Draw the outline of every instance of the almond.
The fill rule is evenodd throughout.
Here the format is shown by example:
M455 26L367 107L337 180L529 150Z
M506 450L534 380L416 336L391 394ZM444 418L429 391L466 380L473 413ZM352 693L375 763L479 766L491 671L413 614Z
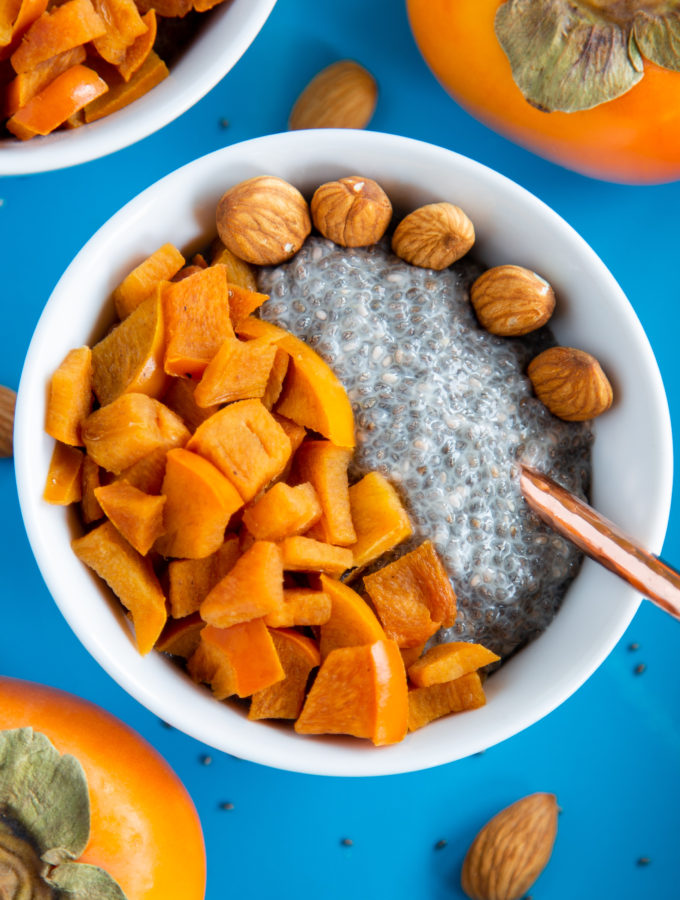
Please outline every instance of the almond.
M351 176L321 185L313 195L310 205L313 223L323 236L342 246L349 247L360 247L375 243L381 239L391 219L392 207L389 199L383 190L374 180L358 176Z
M613 398L612 387L596 358L584 351L568 347L552 347L535 357L528 366L527 372L537 396L554 415L566 421L583 421L592 419L604 412L611 406Z
M556 835L558 810L555 795L546 793L536 793L520 799L497 814L482 828L469 849L463 864L461 882L464 892L473 900L519 900L537 879L549 860Z
M0 386L0 457L11 457L13 453L13 432L14 414L16 399L16 393L12 390L4 386Z
M480 324L491 333L502 336L517 336L526 334L545 324L553 313L555 305L555 297L552 287L545 279L528 269L514 265L502 265L487 270L473 284L470 291L470 298Z
M475 234L472 222L460 208L448 202L439 202L423 206L408 214L398 225L392 238L392 249L395 254L412 265L438 270L444 269L463 256L474 244Z
M276 265L290 259L300 248L311 230L311 222L306 200L296 188L284 180L275 176L262 175L249 179L234 186L222 196L217 209L217 231L225 247L240 259L256 265Z
M344 60L335 63L324 69L315 76L299 97L290 113L289 126L291 130L314 128L353 128L360 129L366 127L374 112L377 100L377 87L374 77L364 68L352 60Z

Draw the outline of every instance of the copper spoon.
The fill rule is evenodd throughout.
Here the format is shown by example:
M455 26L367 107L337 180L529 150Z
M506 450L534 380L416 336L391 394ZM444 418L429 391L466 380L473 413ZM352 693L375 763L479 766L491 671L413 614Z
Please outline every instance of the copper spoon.
M680 574L669 567L656 557L642 548L615 525L567 490L548 477L525 465L520 465L520 487L529 506L542 520L577 546L587 555L619 576L665 611L676 618L680 618Z

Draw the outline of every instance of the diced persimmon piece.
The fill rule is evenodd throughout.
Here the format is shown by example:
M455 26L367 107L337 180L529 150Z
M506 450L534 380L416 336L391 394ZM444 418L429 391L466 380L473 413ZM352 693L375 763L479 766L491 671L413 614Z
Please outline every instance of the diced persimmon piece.
M312 670L320 665L320 656L315 642L295 631L284 629L280 630L272 629L270 633L285 673L284 679L267 688L253 694L248 716L252 721L265 718L296 719L302 709L309 675Z
M199 407L195 400L194 395L197 383L191 379L183 378L172 378L170 384L162 398L164 403L180 416L192 434L199 425L220 409L219 405L210 406L205 408Z
M377 746L400 742L407 732L408 706L406 675L398 647L392 640L380 640L373 644L336 648L323 661L295 725L295 731L302 734L346 734L369 739Z
M478 672L472 672L455 680L425 687L411 689L408 693L408 729L413 732L434 720L448 714L474 709L485 705L486 699Z
M233 695L247 697L280 681L286 676L272 638L263 620L259 618L223 629L208 625L202 630L199 646L188 662L188 670L194 681L210 683L215 698L220 700Z
M325 624L329 621L331 614L331 603L330 596L324 592L308 588L288 588L283 590L283 604L272 612L265 616L265 621L268 626L276 628L287 628L309 626L320 626Z
M283 471L291 455L291 445L287 435L258 399L235 402L221 409L198 427L188 443L187 448L201 455L213 463L235 486L245 502L253 498L258 492Z
M162 631L167 619L165 597L149 560L144 558L124 539L111 522L107 521L85 535L72 541L73 550L80 560L91 568L106 582L123 605L131 614L138 650L143 655L147 654L153 647Z
M89 347L85 346L70 351L51 378L48 393L45 430L50 436L63 443L75 446L82 444L80 430L81 422L89 415L92 405L92 368L91 351Z
M251 292L256 292L257 284L254 269L250 264L238 258L217 238L214 242L211 249L212 253L211 265L221 264L227 268L227 279L230 285L240 286Z
M164 337L163 310L160 295L156 293L145 301L92 348L93 386L94 392L102 406L110 403L122 394L127 392L142 393L154 397L160 396L165 389L167 377L163 369Z
M178 619L197 612L201 604L211 589L231 570L241 554L238 537L231 534L214 553L207 557L196 559L179 559L171 561L168 567L168 598L171 615Z
M236 328L238 335L249 338L266 338L287 352L291 358L282 393L277 405L277 412L303 426L319 433L341 447L355 447L354 422L352 408L345 389L328 364L308 345L290 333L268 322L249 316Z
M322 575L320 579L321 587L331 600L331 615L327 623L323 624L320 629L320 651L323 659L335 648L367 644L386 639L385 631L368 603L355 591L340 581Z
M105 23L107 32L93 40L93 45L100 56L108 62L114 65L120 64L125 57L126 50L134 43L135 39L145 34L147 28L139 13L133 0L92 0L93 6Z
M185 260L181 253L170 243L166 243L133 269L123 280L113 292L113 298L117 314L121 320L125 318L145 300L154 293L158 284L164 281L168 281L184 266Z
M128 81L141 67L151 52L157 36L157 20L155 10L151 9L141 18L147 30L140 34L126 49L122 58L117 64L117 68L124 81Z
M196 454L181 448L168 451L162 493L167 498L164 513L165 534L156 542L155 549L165 557L198 558L209 556L223 544L225 529L231 517L242 505L242 500L229 481L209 462Z
M54 505L68 505L81 500L81 469L84 457L82 452L75 447L57 442L52 454L43 495L43 499Z
M145 493L122 480L95 489L95 496L108 518L133 548L144 557L159 537L164 533L163 514L166 498Z
M371 472L349 488L349 498L351 514L357 536L356 542L349 547L353 552L356 567L365 566L410 536L414 532L410 520L395 489L380 472Z
M236 562L229 572L210 591L200 606L200 614L208 624L223 628L264 616L279 608L283 603L283 569L279 547L272 542L256 541Z
M455 680L480 668L500 660L499 656L479 643L461 642L444 643L433 646L419 659L408 667L408 676L417 687L427 687L431 685Z
M89 524L103 517L104 513L95 495L95 489L99 487L101 483L100 472L100 466L86 454L83 459L81 473L81 515L84 523Z
M12 38L13 26L15 21L19 14L21 4L21 0L4 0L4 2L0 7L0 47L4 47L8 45Z
M209 10L220 4L224 0L194 0L193 5L193 9L197 12L204 12Z
M287 537L302 534L321 517L321 507L316 493L311 484L306 483L293 487L283 482L278 482L256 501L253 505L246 508L243 515L243 523L257 540L280 541Z
M195 652L200 642L200 635L205 625L198 612L180 619L169 619L155 645L156 650L187 659Z
M117 475L115 480L124 480L129 484L148 494L160 494L165 473L167 453L167 448L162 445L127 468L123 469L121 473Z
M167 373L175 376L200 377L227 337L235 338L229 314L226 274L222 267L208 267L178 282L163 285L163 302L167 336L164 366Z
M400 648L400 652L405 666L408 672L408 668L419 659L426 645L426 642L409 648Z
M331 575L339 576L353 566L353 559L351 551L343 547L339 547L302 536L295 536L284 539L280 544L283 556L284 569L288 571L322 572Z
M263 397L267 386L277 350L274 345L256 340L243 342L235 337L227 337L207 366L199 383L196 388L194 396L197 404L203 407L209 407L216 404Z
M108 85L94 70L79 64L71 67L58 76L15 113L6 123L6 128L21 140L28 140L36 136L49 134L85 106L108 91Z
M106 30L105 23L95 10L90 0L67 0L67 2L40 15L27 30L20 45L11 57L12 66L17 73L22 73L30 70L40 63L60 53L86 43L104 34Z
M230 266L225 266L225 269L229 283L229 304L232 323L235 329L249 316L265 302L269 299L269 295L260 293L237 284L229 277L230 270Z
M169 71L165 63L152 49L142 64L127 82L122 79L117 83L111 83L109 90L105 95L89 103L85 108L85 120L89 123L111 114L125 107L147 93L169 75Z
M288 368L290 357L286 352L277 347L276 350L273 363L262 399L263 405L270 411L277 401L280 395Z
M23 107L57 77L73 66L84 62L86 58L86 52L84 46L78 46L48 59L26 72L17 75L6 87L4 114L10 116Z
M419 547L364 578L364 586L374 605L388 636L394 639L400 647L412 647L427 640L443 625L448 628L453 625L456 615L456 596L447 574L431 541L425 541Z
M81 428L82 439L89 455L102 467L115 474L119 474L158 448L168 449L184 445L190 436L188 431L180 419L159 401L141 393L125 393L112 402L91 413L83 422Z
M306 441L300 447L294 458L293 467L296 477L313 485L319 498L323 512L321 518L311 530L309 536L335 545L344 546L351 545L357 540L350 509L348 477L347 472L353 450L343 447L339 447L328 441Z
M291 420L279 415L275 412L272 412L272 417L281 427L288 437L291 443L291 453L294 455L305 438L307 434L306 429Z
M9 0L0 12L0 61L9 58L19 45L24 35L29 28L45 11L49 0Z

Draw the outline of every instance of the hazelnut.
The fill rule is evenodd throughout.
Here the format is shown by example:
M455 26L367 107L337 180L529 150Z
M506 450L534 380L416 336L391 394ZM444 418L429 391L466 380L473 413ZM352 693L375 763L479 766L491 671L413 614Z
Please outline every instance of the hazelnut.
M256 265L275 265L290 259L300 248L311 230L311 223L307 204L301 193L293 186L279 177L265 175L252 178L235 185L222 196L217 208L217 228L219 236L225 246L240 259Z
M389 199L381 187L374 180L358 176L351 176L321 185L312 196L311 211L313 223L323 236L342 246L349 247L360 247L376 243L383 235L391 219L392 207Z
M554 415L566 421L582 421L594 418L607 410L612 404L613 394L611 385L595 357L584 351L567 347L552 347L542 352L532 360L528 367L527 372L537 396Z
M503 336L517 336L526 334L545 324L553 313L555 302L555 295L549 283L531 270L515 265L503 265L487 270L473 284L470 291L470 298L480 324L491 333Z
M343 60L330 65L315 76L299 97L294 106L289 119L290 130L314 128L365 128L372 116L377 102L377 87L373 76L359 64L351 60Z
M395 254L412 265L438 270L444 269L467 253L474 243L475 238L474 227L465 213L459 208L448 202L439 202L420 207L409 214L400 222L395 231L392 240L392 249Z

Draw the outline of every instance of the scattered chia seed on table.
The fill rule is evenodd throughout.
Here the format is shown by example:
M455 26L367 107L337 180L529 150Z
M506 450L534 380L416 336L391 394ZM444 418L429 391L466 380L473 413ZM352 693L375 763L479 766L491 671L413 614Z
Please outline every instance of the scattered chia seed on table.
M582 553L539 521L526 506L520 492L515 465L521 458L585 499L589 492L591 431L586 423L565 423L551 415L535 397L524 371L530 359L555 341L547 327L525 337L508 339L494 336L479 327L468 298L468 287L483 268L464 259L442 273L413 267L392 255L385 242L367 248L345 249L319 237L311 237L289 263L259 271L258 289L271 295L261 309L262 317L282 326L306 341L329 363L349 393L357 428L357 447L350 473L351 481L376 468L398 488L414 525L414 536L378 561L377 568L430 538L441 555L458 595L459 614L454 628L439 630L436 640L475 640L505 657L538 635L549 624L581 563Z

